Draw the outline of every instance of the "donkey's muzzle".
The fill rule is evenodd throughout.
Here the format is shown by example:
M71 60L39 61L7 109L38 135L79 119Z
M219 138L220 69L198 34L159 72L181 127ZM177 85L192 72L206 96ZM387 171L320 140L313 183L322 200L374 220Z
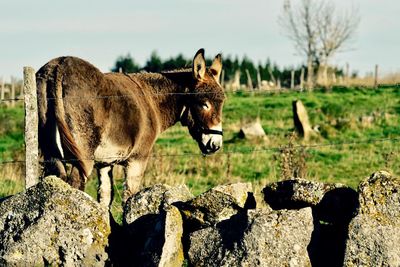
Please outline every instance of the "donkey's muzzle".
M199 142L199 146L203 154L207 155L210 154L217 152L222 146L223 140L222 135L222 131L221 133L203 134L202 135L201 142Z
M210 139L207 143L206 146L206 150L209 151L209 154L214 153L220 149L221 148L221 144L217 142L215 142Z

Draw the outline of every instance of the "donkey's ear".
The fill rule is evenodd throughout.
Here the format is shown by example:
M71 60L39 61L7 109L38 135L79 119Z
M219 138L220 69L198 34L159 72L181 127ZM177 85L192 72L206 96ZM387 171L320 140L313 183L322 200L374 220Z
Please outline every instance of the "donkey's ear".
M204 78L206 70L206 65L204 57L204 49L199 49L194 57L193 62L192 70L193 76L195 79L200 80Z
M210 69L216 81L219 83L220 79L220 75L222 70L222 59L221 54L218 54L213 61L212 65L211 65Z

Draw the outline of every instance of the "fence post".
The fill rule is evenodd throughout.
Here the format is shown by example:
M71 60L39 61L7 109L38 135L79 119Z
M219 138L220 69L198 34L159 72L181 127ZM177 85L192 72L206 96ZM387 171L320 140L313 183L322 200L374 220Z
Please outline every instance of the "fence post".
M293 68L291 71L291 78L290 89L294 89L294 85L295 81L294 80L295 76L295 72Z
M261 90L262 89L261 82L261 75L260 70L261 69L257 68L257 86L258 90Z
M350 70L349 63L346 63L345 78L345 86L349 86L350 72Z
M5 94L5 82L2 76L1 81L1 89L0 87L1 91L0 96L1 100L4 100Z
M300 89L303 90L304 88L304 69L302 66L301 70L300 79Z
M14 77L11 77L11 89L10 87L11 93L11 106L14 107L15 105L15 81Z
M38 182L38 173L39 169L38 156L38 119L37 96L36 84L35 71L32 67L24 67L23 72L23 86L25 109L25 177L25 190L34 185Z
M377 63L375 66L374 81L374 87L375 89L378 88L378 71L379 67Z
M247 80L247 86L249 90L253 90L253 86L250 74L248 69L246 69L245 72L246 72Z

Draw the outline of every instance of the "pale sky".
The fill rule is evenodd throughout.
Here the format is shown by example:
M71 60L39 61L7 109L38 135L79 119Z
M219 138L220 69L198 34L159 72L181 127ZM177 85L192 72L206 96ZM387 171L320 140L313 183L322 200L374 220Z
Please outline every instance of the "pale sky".
M22 66L31 66L37 69L53 58L65 55L77 56L87 60L105 72L109 71L118 56L130 53L138 63L143 64L154 49L163 59L182 53L190 59L199 48L205 48L207 56L212 57L221 51L224 55L245 55L257 62L264 62L268 58L282 66L298 66L305 60L296 54L291 42L285 37L276 20L282 9L283 0L188 0L138 1L70 0L66 1L44 0L0 0L0 75L9 79L10 75L22 77ZM333 63L342 67L347 62L362 75L373 70L375 64L379 64L383 73L400 72L400 0L332 0L340 7L356 6L360 9L361 21L350 50L339 54L334 58Z

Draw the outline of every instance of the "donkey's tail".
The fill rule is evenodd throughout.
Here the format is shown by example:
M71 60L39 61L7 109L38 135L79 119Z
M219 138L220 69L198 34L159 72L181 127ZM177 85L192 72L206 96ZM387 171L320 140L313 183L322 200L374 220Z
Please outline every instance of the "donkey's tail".
M62 156L63 150L64 148L68 154L72 156L72 160L71 164L78 169L83 179L87 178L89 174L88 167L83 159L82 154L76 143L68 126L65 120L65 111L63 102L62 85L62 76L59 70L57 68L55 75L55 83L54 102L55 116L61 143L63 147L59 147Z

